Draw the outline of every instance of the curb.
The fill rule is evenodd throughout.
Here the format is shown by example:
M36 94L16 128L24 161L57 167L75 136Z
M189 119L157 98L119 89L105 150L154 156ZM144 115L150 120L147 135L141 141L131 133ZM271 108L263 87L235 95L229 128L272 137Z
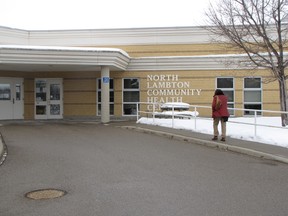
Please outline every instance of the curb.
M5 143L1 133L0 134L0 166L2 165L6 158L7 154L8 150L7 152L7 147Z
M230 145L228 144L224 144L206 140L195 138L180 135L159 131L157 131L149 129L139 127L129 126L119 126L122 128L132 130L139 132L143 132L145 133L152 134L177 140L184 141L195 144L197 144L209 147L218 148L220 149L229 151L243 154L259 158L264 159L272 160L288 164L288 158L283 157L263 152L251 149L235 146Z

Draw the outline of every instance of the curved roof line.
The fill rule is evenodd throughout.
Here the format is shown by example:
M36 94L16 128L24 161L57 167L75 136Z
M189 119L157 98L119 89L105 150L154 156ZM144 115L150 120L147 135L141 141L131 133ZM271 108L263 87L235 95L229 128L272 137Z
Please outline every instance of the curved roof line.
M110 48L63 47L59 46L36 46L14 45L0 45L0 70L27 71L67 71L83 70L86 71L97 71L102 66L109 66L112 71L122 71L126 70L130 61L129 55L124 51L120 49Z

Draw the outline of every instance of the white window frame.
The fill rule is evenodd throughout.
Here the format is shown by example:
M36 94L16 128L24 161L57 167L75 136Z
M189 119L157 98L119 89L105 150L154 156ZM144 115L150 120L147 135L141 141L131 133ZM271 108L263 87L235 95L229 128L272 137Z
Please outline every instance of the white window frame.
M124 102L124 92L139 92L139 99L138 103L139 102L141 101L140 96L140 78L132 77L127 78L127 77L122 79L122 116L136 116L137 114L138 113L132 114L125 114L124 109L125 104L135 104L137 107L137 102ZM138 81L138 86L137 90L136 88L126 89L124 87L124 80L126 80L127 79L137 79Z
M261 109L260 110L264 109L263 108L263 94L262 81L262 77L244 77L243 80L243 109L245 109L245 105L249 105L249 104L253 105L253 104L257 105L261 105ZM259 90L261 94L261 99L260 97L261 102L245 102L245 92L258 92ZM260 88L245 88L245 79L260 79ZM254 113L252 114L245 114L245 110L243 113L244 116L249 116L254 115ZM262 112L257 112L257 115L262 115Z
M229 108L229 105L232 105L232 108L235 108L235 78L233 77L228 76L224 76L222 77L216 77L215 83L216 89L221 89L223 91L233 91L233 100L234 98L233 102L229 102L229 100L227 103ZM220 79L226 79L229 78L233 80L233 88L224 88L218 87L218 83L217 80ZM229 110L230 115L232 116L236 115L235 114L234 110Z

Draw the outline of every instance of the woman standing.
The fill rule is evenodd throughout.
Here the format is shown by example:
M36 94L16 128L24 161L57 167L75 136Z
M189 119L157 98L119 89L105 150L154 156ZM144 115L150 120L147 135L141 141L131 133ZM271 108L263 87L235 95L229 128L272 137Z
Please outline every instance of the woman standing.
M212 114L213 122L214 138L213 136L212 140L218 140L219 133L218 128L219 123L221 120L221 133L222 131L221 137L222 135L221 141L225 142L226 138L226 123L228 120L229 115L227 103L228 101L227 95L226 97L221 89L216 89L213 97L212 106Z

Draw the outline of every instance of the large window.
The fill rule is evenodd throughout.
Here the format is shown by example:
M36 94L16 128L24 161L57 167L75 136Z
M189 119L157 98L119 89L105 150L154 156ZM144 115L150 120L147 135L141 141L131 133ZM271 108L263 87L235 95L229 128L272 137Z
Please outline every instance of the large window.
M216 87L217 89L221 89L228 98L228 108L233 108L235 107L234 88L234 78L232 77L218 77L216 81ZM230 115L234 115L234 110L229 110Z
M109 101L110 109L110 115L114 115L114 80L110 78L109 87L110 91L109 93L110 97ZM98 108L97 106L98 110L97 115L101 116L101 79L97 79L97 84L98 82L97 89L97 94Z
M139 79L135 78L126 78L124 79L123 80L123 115L136 115L137 107L137 102L141 101L140 100L140 94Z
M244 109L251 109L262 110L262 85L261 78L254 78L246 77L248 78L244 78ZM244 115L254 115L254 112L252 111L245 110L244 113ZM261 112L257 112L258 115L261 115Z

